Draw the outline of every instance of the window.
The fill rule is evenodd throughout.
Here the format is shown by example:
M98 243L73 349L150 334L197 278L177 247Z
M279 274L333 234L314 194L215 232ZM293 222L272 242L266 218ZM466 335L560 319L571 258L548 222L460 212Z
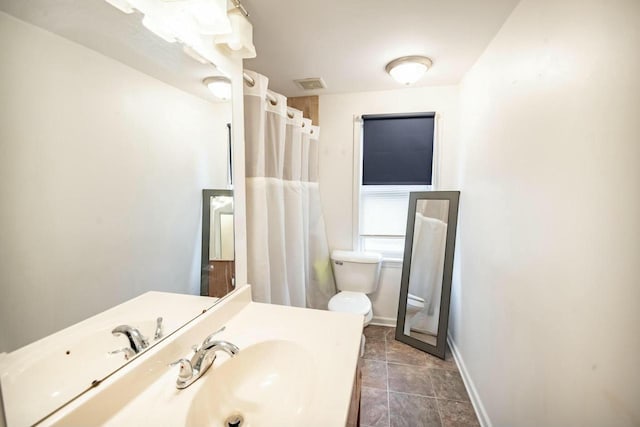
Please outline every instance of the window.
M435 113L368 115L362 116L361 140L361 173L358 178L359 196L358 246L360 250L380 252L387 259L397 259L402 258L406 228L409 193L413 191L425 191L431 189L433 176L434 130Z

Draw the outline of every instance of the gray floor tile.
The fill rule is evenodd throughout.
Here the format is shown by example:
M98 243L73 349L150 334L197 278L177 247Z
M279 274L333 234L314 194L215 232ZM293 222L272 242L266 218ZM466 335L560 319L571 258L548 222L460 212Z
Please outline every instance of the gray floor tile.
M441 369L429 369L429 374L431 378L436 397L444 399L463 401L469 401L469 398L463 382L459 373L456 371Z
M408 345L395 340L396 339L387 339L386 353L387 361L403 364L422 366L426 366L427 362L427 354Z
M436 399L427 397L391 392L389 392L389 403L390 427L438 427L442 425L439 417Z
M364 359L362 366L362 386L386 390L387 388L387 364L383 361L372 360Z
M462 402L447 400L438 400L438 405L440 412L443 427L480 427L479 423L472 405L468 402Z
M431 367L456 371L458 370L457 366L450 351L448 347L445 353L445 361L433 355L427 354L427 358L426 365Z
M429 375L429 371L428 367L404 365L388 363L388 375L389 391L408 393L434 397L434 392L431 380Z
M376 427L387 427L389 424L389 415L387 391L367 387L363 387L361 395L361 410L360 417L361 425Z
M393 340L395 339L395 335L396 329L395 327L388 327L386 333L386 338L389 340Z
M363 332L366 338L371 338L384 339L391 328L387 327L372 325L368 325L370 326L365 327Z
M365 338L365 347L364 358L367 359L386 361L385 340L378 338Z

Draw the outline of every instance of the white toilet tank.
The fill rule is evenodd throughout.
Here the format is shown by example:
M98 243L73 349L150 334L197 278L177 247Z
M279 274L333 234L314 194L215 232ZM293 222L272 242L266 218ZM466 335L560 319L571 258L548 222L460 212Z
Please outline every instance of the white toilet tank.
M359 292L369 294L376 290L378 286L378 282L382 260L382 255L378 253L368 252L358 252L334 250L331 254L332 265L337 289L343 291Z

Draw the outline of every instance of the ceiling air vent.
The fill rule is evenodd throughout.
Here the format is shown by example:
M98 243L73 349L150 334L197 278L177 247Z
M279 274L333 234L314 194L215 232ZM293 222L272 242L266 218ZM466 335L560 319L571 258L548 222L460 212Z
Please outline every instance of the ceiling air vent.
M326 88L326 85L322 78L309 78L305 79L293 80L301 89L306 90L315 90L322 89Z

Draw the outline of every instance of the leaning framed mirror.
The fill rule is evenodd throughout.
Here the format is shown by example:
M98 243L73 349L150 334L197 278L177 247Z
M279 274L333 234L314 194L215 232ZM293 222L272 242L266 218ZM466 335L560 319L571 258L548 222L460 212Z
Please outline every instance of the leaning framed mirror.
M223 297L234 289L235 283L234 202L232 190L203 190L202 215L201 296Z
M444 359L445 355L451 288L459 199L459 191L410 192L398 314L395 339Z

